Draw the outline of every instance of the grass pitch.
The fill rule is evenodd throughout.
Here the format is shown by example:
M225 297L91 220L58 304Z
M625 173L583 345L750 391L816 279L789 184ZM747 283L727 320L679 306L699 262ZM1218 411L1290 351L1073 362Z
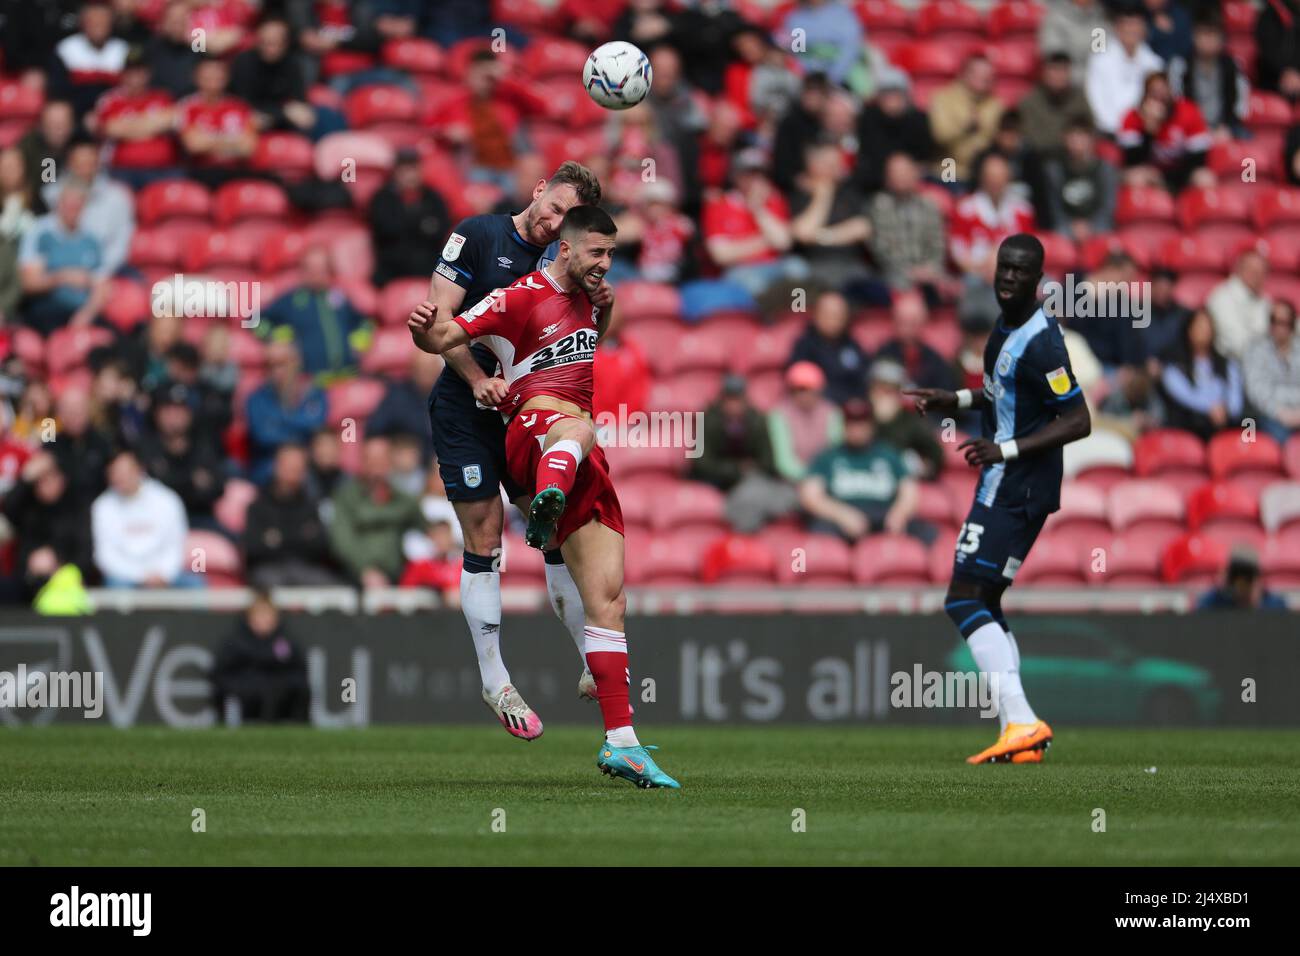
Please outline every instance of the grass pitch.
M600 775L593 764L600 736L588 728L552 727L532 745L512 739L495 726L435 726L340 731L251 727L193 732L67 727L0 732L0 865L171 865L882 864L1111 864L1300 864L1300 819L1294 803L1300 788L1300 731L1063 729L1044 765L967 767L961 759L989 742L982 729L816 728L671 728L649 734L663 767L684 783L682 792L644 791ZM191 830L196 807L206 813L206 833ZM1105 811L1106 832L1093 832L1096 808ZM794 832L798 808L806 812L806 832Z

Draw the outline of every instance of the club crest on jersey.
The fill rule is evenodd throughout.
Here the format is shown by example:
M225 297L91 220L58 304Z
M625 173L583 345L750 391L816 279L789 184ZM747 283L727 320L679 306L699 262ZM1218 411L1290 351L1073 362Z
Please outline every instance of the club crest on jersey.
M448 262L455 261L459 256L467 238L457 233L453 232L449 237L442 251L442 258Z
M1046 374L1046 379L1052 392L1057 395L1064 395L1070 391L1070 383L1069 376L1064 367L1060 367Z
M1003 351L999 356L996 366L997 373L1001 376L1008 376L1011 372L1013 362L1013 358L1009 352Z
M482 482L482 478L481 467L477 464L463 466L462 473L466 487L471 489L479 487Z

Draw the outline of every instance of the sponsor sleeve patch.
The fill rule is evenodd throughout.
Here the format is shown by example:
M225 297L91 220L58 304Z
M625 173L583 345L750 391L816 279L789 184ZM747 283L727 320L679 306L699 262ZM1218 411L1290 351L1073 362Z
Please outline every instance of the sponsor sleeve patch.
M1057 395L1064 395L1070 391L1071 387L1069 375L1064 367L1060 367L1046 374L1047 382L1052 392Z
M442 258L448 262L455 261L459 256L467 238L458 233L453 232L449 237L442 251Z
M456 270L444 262L439 262L435 268L435 272L454 282L458 281L460 277Z

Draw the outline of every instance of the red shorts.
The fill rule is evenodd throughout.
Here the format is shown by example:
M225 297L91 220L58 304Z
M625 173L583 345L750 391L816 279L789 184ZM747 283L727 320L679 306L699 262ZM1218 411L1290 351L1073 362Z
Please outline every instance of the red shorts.
M620 505L610 476L606 459L600 445L596 445L579 465L574 486L567 500L565 511L560 520L554 537L558 546L572 533L594 519L622 535L624 531L624 523ZM547 431L561 419L575 417L549 409L530 409L515 414L507 427L505 445L508 475L531 497L536 494L536 470L543 454L542 443Z

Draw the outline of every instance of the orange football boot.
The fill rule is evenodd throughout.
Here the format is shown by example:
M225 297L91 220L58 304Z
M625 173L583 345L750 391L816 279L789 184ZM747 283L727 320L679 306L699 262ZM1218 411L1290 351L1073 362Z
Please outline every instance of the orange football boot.
M1032 749L1040 749L1052 740L1052 730L1044 721L1039 720L1031 724L1009 723L994 745L977 754L967 758L967 763L974 765L995 762Z

